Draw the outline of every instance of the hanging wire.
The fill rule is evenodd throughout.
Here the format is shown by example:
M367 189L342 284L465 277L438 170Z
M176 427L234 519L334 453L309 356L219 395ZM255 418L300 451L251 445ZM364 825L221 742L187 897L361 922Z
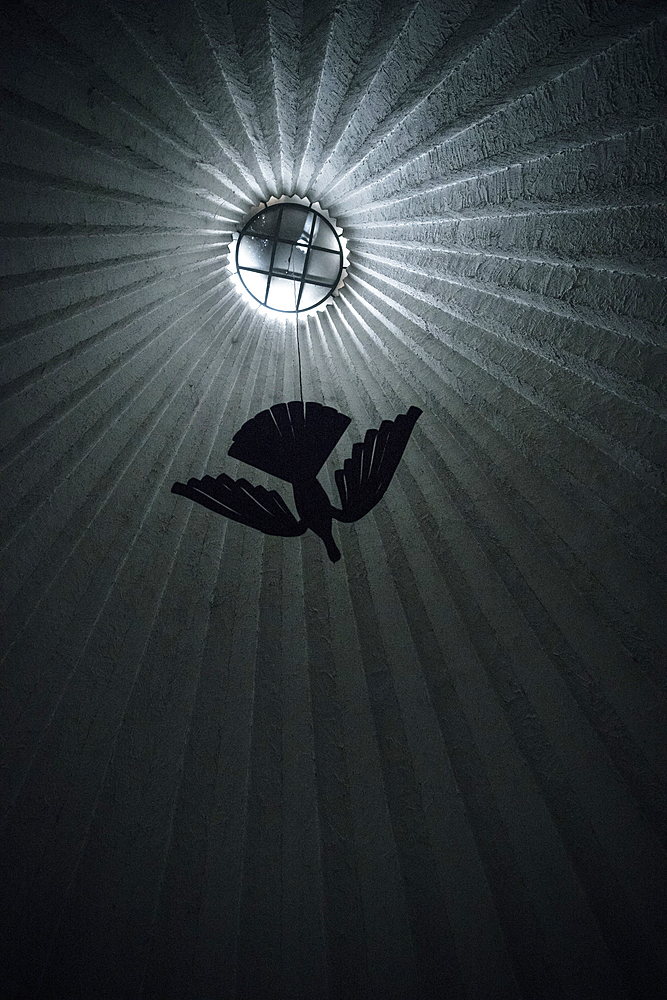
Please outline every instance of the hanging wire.
M296 336L298 359L299 375L300 395L302 404L304 403L302 377L302 367L300 346L298 324L298 312L295 312L295 318Z
M294 279L293 281L295 312L295 329L297 349L299 377L300 395L302 406L304 402L302 376L302 366L300 346L298 322L298 308L297 283ZM292 256L295 248L292 246L289 254L287 268L288 273L291 272Z

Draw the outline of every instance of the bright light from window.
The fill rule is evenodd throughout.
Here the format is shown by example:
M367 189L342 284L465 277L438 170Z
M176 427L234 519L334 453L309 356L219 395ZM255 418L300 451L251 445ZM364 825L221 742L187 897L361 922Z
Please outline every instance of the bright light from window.
M343 268L343 251L337 231L326 218L312 208L289 202L273 204L253 216L240 233L236 247L235 263L238 277L244 288L258 304L279 312L298 312L314 308L326 300L339 283Z

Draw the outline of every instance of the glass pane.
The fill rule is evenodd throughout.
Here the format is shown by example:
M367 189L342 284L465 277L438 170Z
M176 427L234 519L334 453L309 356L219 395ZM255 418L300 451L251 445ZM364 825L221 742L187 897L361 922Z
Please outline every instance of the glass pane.
M329 293L326 287L313 285L308 283L304 283L303 290L299 304L299 310L310 308L326 298Z
M277 227L279 216L279 209L272 207L270 209L260 212L252 219L248 225L249 231L264 235L273 235Z
M308 241L313 217L312 213L305 209L294 205L288 204L283 206L283 211L279 234L282 237L289 240L303 240Z
M301 275L305 262L307 247L303 246L291 244L286 244L277 242L276 253L274 260L273 270L286 271L292 274Z
M291 280L278 277L272 277L270 284L267 305L275 309L294 312L296 309L296 297L298 296L299 284Z
M311 249L308 261L307 273L308 277L315 278L326 281L333 285L337 277L340 264L340 256L320 251L315 249Z
M241 267L250 267L263 269L268 271L270 267L272 251L274 243L270 240L249 236L244 236L240 238L238 250L238 265Z
M268 276L254 272L239 270L239 275L243 283L247 289L254 297L263 302L266 292L266 287Z
M327 223L316 217L312 245L327 248L340 252L338 241L331 228Z

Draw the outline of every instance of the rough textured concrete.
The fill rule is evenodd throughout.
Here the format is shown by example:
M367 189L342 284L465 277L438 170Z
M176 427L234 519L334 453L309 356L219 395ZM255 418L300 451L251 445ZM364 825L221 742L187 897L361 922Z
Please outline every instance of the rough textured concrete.
M174 1000L442 1000L652 1000L666 993L665 458L667 27L664 4L599 0L321 0L107 0L17 0L4 12L2 71L1 541L2 549L2 883L3 998ZM345 228L352 266L336 304L301 325L304 395L348 412L354 422L335 453L340 462L365 429L415 404L424 410L387 497L365 520L337 531L344 559L331 565L317 539L266 538L170 494L173 480L236 469L226 454L234 431L257 410L299 394L293 321L255 311L237 297L226 266L230 234L252 203L283 192L320 199Z

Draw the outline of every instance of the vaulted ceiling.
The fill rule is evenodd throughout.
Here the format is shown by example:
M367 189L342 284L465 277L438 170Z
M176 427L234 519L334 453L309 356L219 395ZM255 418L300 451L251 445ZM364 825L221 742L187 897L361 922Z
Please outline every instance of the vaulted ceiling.
M170 1000L350 1000L654 998L666 985L665 445L667 30L664 3L560 0L75 0L16 0L3 13L1 441L2 649L2 873L5 997ZM415 405L424 410L385 498L364 520L334 529L343 557L333 565L317 537L282 538L260 534L170 493L172 481L222 472L277 486L226 455L234 432L259 410L300 395L294 318L255 309L240 297L227 269L229 240L252 206L283 193L319 201L345 231L351 262L344 289L325 311L300 319L303 395L353 418L321 480L334 497L333 473L367 429Z

